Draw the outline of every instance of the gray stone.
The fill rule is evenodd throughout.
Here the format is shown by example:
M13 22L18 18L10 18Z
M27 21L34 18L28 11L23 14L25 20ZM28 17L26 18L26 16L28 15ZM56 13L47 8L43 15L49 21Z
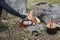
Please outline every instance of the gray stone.
M57 25L59 20L60 22L60 6L58 4L54 4L46 3L44 4L34 5L32 9L33 13L32 12L33 16L40 16L41 14L45 14L45 17L44 15L43 19L46 23L50 21L51 19L55 21L56 21ZM40 24L38 25L33 26L34 28L35 26L36 29L39 28L43 30L44 30L44 29L42 25L44 24ZM30 31L35 29L33 28L32 28L32 25L31 27L28 27L28 31L30 28ZM38 4L38 3L37 2L37 4ZM59 26L59 25L58 24L58 26Z

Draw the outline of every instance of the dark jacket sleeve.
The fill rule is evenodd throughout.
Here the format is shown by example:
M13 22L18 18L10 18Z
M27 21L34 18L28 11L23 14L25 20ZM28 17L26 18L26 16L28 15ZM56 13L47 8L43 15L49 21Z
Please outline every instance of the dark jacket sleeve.
M1 8L6 10L6 11L10 13L23 19L27 16L25 15L23 15L19 13L9 6L5 1L1 1L0 4Z

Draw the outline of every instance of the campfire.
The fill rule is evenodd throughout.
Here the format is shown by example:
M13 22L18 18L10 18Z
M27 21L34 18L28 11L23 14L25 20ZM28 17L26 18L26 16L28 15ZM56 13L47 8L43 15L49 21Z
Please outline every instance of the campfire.
M39 24L40 22L40 21L37 17L33 17L32 12L33 11L30 11L27 16L28 16L28 19L32 20L33 24Z
M38 24L40 23L40 19L37 17L33 17L32 12L33 11L30 11L27 16L28 16L28 19L32 20L33 23ZM50 20L50 21L46 23L46 27L48 28L52 28L52 29L57 27L57 25L55 21L54 20Z
M46 31L47 33L52 35L57 33L57 25L55 21L54 20L50 20L48 23L47 21L45 25L46 25ZM36 26L38 24L42 22L41 21L38 17L33 17L32 12L31 10L30 13L28 15L28 19L32 20L33 22L33 24L34 22ZM42 18L43 22L46 22L44 20L43 20Z

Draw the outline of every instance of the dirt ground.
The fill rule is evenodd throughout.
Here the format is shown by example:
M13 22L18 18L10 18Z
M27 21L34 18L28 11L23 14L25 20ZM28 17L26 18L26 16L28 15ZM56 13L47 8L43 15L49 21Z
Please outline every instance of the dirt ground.
M9 34L8 30L7 30L0 32L0 40L60 40L60 31L56 32L58 33L54 35L44 34L40 34L39 36L35 36L35 37L31 35L31 34L27 29L23 29L15 28L13 30L13 34L9 36Z

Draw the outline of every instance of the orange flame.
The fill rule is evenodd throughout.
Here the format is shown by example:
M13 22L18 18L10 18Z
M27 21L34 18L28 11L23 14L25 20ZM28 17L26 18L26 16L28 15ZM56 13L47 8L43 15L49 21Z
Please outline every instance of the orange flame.
M37 17L33 17L32 11L29 12L31 13L28 13L27 17L28 15L28 19L33 20L31 21L35 24L39 24L40 22L40 21Z
M31 10L29 14L28 12L28 19L32 20L34 24L35 20L35 19L32 14L32 12Z

